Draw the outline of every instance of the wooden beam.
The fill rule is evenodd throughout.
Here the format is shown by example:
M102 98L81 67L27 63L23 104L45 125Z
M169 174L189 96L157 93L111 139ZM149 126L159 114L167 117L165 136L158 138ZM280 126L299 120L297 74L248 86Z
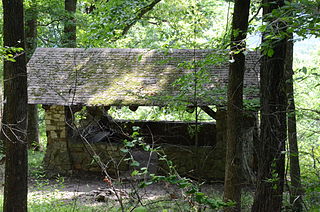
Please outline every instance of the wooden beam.
M211 117L211 118L216 119L216 112L213 110L208 106L200 106L201 109Z

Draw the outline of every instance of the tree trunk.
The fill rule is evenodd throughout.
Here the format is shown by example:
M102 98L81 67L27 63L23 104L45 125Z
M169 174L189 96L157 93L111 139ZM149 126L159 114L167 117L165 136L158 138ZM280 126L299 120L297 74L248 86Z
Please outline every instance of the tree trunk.
M241 191L242 167L241 163L242 147L241 125L243 116L243 85L245 66L245 57L244 53L245 47L245 41L248 25L248 20L250 4L250 0L237 0L235 1L232 27L231 44L232 58L235 62L230 63L229 70L228 96L227 113L227 140L226 163L225 175L224 194L224 200L227 201L231 200L237 203L235 208L226 208L225 211L241 211Z
M65 10L67 14L67 16L64 22L64 27L62 39L62 43L63 47L74 48L76 47L76 23L75 14L76 10L77 0L65 0Z
M37 21L38 17L37 4L37 0L33 0L30 2L30 6L25 10L25 34L26 46L26 50L27 62L30 60L33 53L37 47Z
M6 212L18 211L20 212L27 211L27 135L27 82L26 61L25 54L17 54L14 62L4 61L4 88L5 104L4 108L5 118L3 121L3 129L5 137L6 153L4 199L3 210ZM3 28L4 38L4 46L25 48L24 37L24 25L23 4L23 0L3 0L3 16L4 24Z
M39 136L39 126L38 109L36 104L28 104L28 131L27 129L28 135L27 134L28 147L29 149L38 150L40 149Z
M258 150L258 176L257 187L252 208L252 211L259 212L281 211L282 205L282 198L284 183L285 161L285 154L286 128L286 108L287 104L286 97L286 78L285 71L286 45L287 39L283 38L279 40L271 40L266 38L267 32L263 36L263 44L268 45L269 48L273 49L274 53L271 57L264 55L261 62L260 81L261 113L261 125L260 144ZM264 16L272 12L272 10L284 5L284 1L280 0L275 2L272 0L266 0L263 10ZM284 31L285 29L284 25L275 20L265 19L269 30L276 29L281 26Z
M31 57L37 46L37 15L38 17L37 10L37 4L36 0L32 0L30 7L25 11L26 16L25 27L26 45L27 63L31 58ZM34 150L38 150L40 146L39 143L39 139L38 110L37 105L29 104L28 107L28 138L27 136L28 143L28 147L34 149Z
M63 36L64 38L63 43L64 47L72 48L76 48L76 37L77 39L76 32L76 23L75 14L76 10L77 0L65 0L65 11L69 14L67 19L64 24L64 32ZM69 144L70 139L72 136L73 129L72 128L74 122L74 118L72 108L71 106L65 106L66 130L67 136L66 146L69 157L69 161L71 165L71 169L73 169L73 159L70 151Z
M290 39L287 44L287 58L286 63L287 85L288 111L287 117L288 127L288 137L289 147L290 155L289 153L290 169L291 187L290 198L290 202L293 207L293 211L297 212L302 211L303 207L302 202L303 189L302 189L300 173L299 157L299 153L297 141L296 117L295 110L294 92L293 83L293 43ZM289 37L292 39L292 35Z

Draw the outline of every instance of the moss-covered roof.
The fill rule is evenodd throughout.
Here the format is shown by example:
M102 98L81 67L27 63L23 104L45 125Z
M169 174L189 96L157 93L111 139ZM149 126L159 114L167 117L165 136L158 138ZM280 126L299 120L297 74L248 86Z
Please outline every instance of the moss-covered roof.
M217 52L213 50L173 50L167 51L140 49L110 49L56 48L37 48L28 65L28 92L30 104L67 105L167 105L171 101L180 101L192 105L196 100L199 104L212 105L224 98L228 72L228 64L214 65L212 59ZM258 88L258 75L257 54L251 52L247 55L245 82L245 88ZM253 99L257 94L255 90L246 96ZM195 71L199 77L194 81ZM197 98L193 95L196 90ZM193 86L197 84L197 89Z

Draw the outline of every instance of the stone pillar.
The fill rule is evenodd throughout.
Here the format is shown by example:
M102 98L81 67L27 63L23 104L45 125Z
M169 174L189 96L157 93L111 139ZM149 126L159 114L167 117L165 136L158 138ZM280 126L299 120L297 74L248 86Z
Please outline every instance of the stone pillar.
M65 110L64 106L44 106L45 110L45 117L47 140L47 148L44 160L44 165L45 169L49 175L61 174L66 175L71 169L70 154L69 156L67 141L67 129L65 119Z

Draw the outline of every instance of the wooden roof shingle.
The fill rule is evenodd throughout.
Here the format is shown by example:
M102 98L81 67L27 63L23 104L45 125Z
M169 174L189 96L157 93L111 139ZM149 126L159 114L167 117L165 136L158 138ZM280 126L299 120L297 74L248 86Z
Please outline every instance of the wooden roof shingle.
M228 81L228 63L218 66L210 63L208 59L211 55L216 54L215 50L195 50L179 49L166 52L158 50L136 49L109 49L95 48L91 49L75 48L37 48L27 66L28 72L28 88L29 104L68 105L166 105L171 101L181 101L188 104L195 103L209 105L216 104L224 98L226 91L225 89ZM246 59L245 88L254 88L247 94L247 98L257 98L258 78L258 55L254 52L249 52ZM199 76L196 83L193 77L196 71ZM195 98L193 91L196 90L199 95ZM192 85L197 85L197 89L193 89ZM195 69L191 64L197 64Z

